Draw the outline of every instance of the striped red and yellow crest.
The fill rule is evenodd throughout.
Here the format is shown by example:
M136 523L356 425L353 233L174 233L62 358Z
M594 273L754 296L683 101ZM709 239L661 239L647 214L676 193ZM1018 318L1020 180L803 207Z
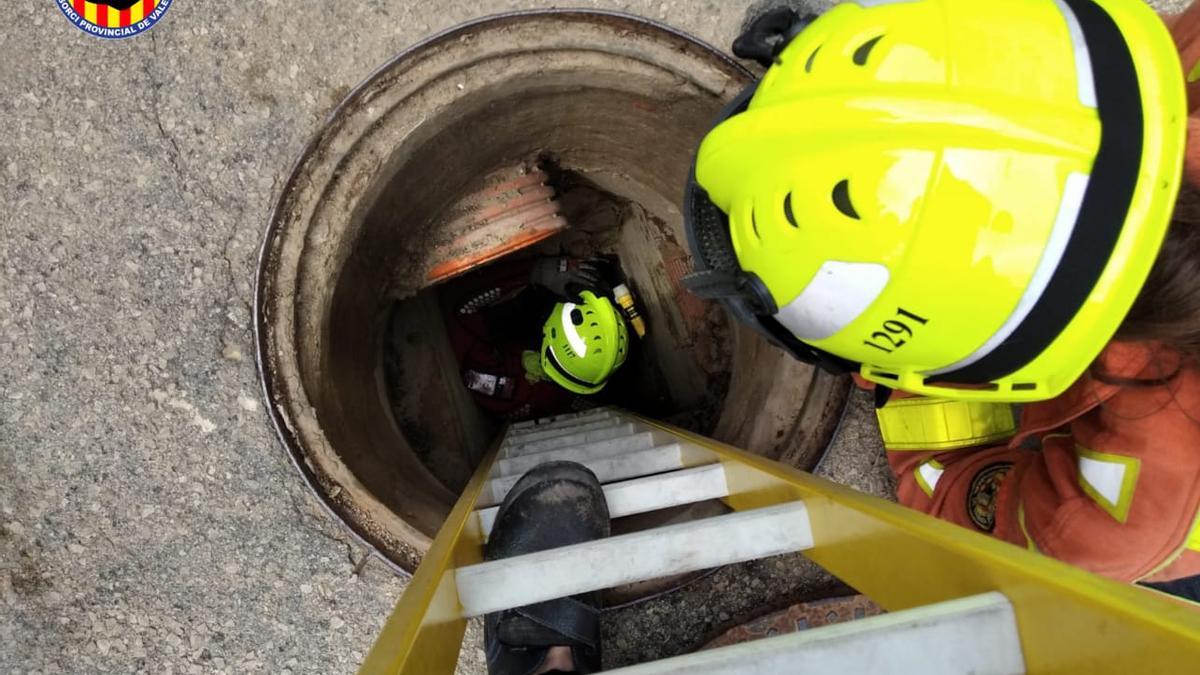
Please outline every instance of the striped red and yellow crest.
M86 0L73 0L73 5L76 12L90 23L105 28L121 28L135 25L151 15L161 0L141 0L128 9L120 10L110 6Z
M76 27L94 36L109 39L118 39L136 35L148 29L157 23L171 6L175 0L56 0L60 10Z

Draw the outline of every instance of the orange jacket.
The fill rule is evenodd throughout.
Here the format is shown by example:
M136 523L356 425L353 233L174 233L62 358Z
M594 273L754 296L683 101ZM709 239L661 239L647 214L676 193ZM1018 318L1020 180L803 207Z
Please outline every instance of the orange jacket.
M1110 385L1088 374L1055 400L1024 406L1020 423L1007 444L996 447L969 446L956 449L888 449L889 462L899 481L898 498L903 504L1122 581L1163 581L1200 573L1200 527L1194 528L1200 508L1200 366L1163 357L1152 345L1111 342L1093 367L1112 378L1169 379L1152 384ZM937 399L900 400L880 411L881 420L916 406L939 405ZM918 446L909 434L905 447ZM1187 539L1197 529L1190 549Z

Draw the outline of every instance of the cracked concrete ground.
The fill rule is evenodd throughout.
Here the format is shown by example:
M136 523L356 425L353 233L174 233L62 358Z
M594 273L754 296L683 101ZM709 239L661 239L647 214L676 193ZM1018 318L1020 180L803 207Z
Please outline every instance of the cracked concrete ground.
M7 130L0 140L0 597L0 671L8 673L170 672L349 672L358 664L405 583L359 550L316 508L268 428L253 364L249 305L255 255L277 185L327 112L359 81L398 50L433 32L483 14L552 4L501 0L298 2L179 1L150 33L110 43L82 34L48 1L18 0L9 7L0 45L0 111ZM749 2L596 1L572 4L625 10L669 23L718 45L730 44ZM871 438L868 408L859 400L828 469L847 481L884 493L877 453L862 451ZM468 645L461 671L481 673L481 651Z

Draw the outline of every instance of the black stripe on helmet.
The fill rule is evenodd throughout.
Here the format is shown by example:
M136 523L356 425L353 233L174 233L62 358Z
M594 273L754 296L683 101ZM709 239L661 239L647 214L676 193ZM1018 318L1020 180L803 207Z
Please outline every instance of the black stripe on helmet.
M1073 11L1081 27L1091 61L1102 136L1076 223L1059 264L1040 298L1011 336L975 363L928 378L927 382L979 383L998 380L1022 368L1043 353L1064 330L1088 298L1106 268L1125 225L1142 164L1144 119L1139 82L1133 58L1125 39L1112 17L1093 0L1062 0Z

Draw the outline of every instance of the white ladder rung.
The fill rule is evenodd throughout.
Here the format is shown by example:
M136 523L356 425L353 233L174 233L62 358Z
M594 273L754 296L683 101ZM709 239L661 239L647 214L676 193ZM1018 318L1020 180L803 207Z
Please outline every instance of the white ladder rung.
M596 419L590 418L579 422L575 422L543 428L515 432L508 434L504 444L509 446L527 442L612 426L622 422L621 418L609 416Z
M723 464L712 464L605 485L604 492L611 518L618 518L728 496L728 489ZM495 506L477 511L481 529L485 537L490 536L499 507Z
M678 442L644 450L611 457L601 458L580 462L595 474L601 483L606 483L649 475L684 468L683 459L683 446ZM501 503L507 493L520 478L519 474L493 478L485 485L476 505L477 508L493 506Z
M642 427L634 423L615 420L602 422L599 426L592 427L588 425L577 429L570 429L563 433L555 433L551 435L527 440L518 440L503 447L505 458L513 457L595 441L617 438L637 432Z
M511 443L515 440L535 439L541 435L568 430L576 430L586 427L620 422L622 418L611 412L606 412L601 415L591 416L563 422L517 430L510 430L505 438L506 443Z
M501 459L497 462L492 477L520 474L540 464L551 461L568 460L583 463L589 460L652 448L657 444L670 442L670 438L666 433L647 431L605 440L600 440Z
M803 502L796 501L775 506L733 513L459 568L455 572L459 598L466 616L479 616L487 613L585 592L811 548L813 544L808 514Z
M691 675L740 675L744 673L847 673L947 675L1012 675L1026 672L1012 604L1000 593L992 592L834 625L698 652L611 671L615 675L654 675L685 672Z
M601 407L573 413L568 413L514 423L509 428L510 431L515 431L529 429L536 427L541 428L545 428L551 425L583 419L589 417L616 414L610 407Z

